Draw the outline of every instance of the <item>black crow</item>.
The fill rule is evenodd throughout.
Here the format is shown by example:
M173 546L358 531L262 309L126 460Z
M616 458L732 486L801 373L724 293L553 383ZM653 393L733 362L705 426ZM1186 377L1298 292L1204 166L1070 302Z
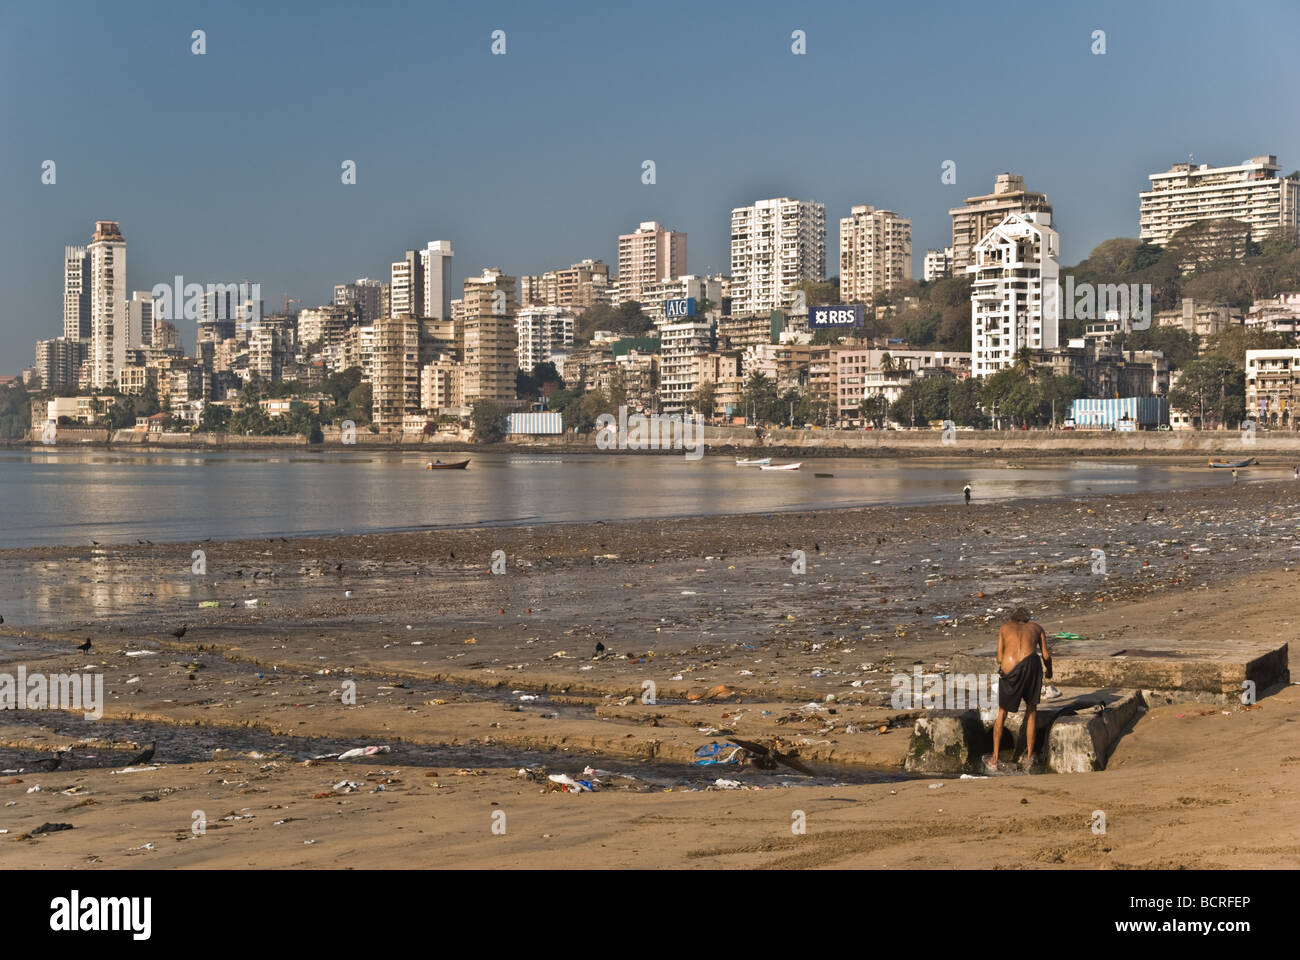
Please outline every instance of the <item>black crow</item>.
M181 627L170 632L172 636L178 639L183 638L187 630L187 625L182 625Z
M79 645L76 649L84 652L88 652L92 647L92 643L91 638L88 637L83 644Z
M153 759L155 751L156 741L152 741L148 747L126 765L129 766L134 766L148 763Z

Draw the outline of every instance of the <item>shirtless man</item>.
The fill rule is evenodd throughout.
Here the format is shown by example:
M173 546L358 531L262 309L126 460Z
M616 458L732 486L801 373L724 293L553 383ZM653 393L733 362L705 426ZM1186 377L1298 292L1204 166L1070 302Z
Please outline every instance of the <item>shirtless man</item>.
M993 753L988 765L990 770L997 771L1003 723L1007 711L1016 712L1022 699L1026 706L1027 751L1024 760L1025 770L1032 765L1035 742L1036 709L1041 692L1045 663L1047 679L1052 677L1051 655L1046 642L1046 635L1040 625L1033 621L1025 608L1019 607L1012 614L1010 619L1001 625L998 636L997 659L999 666L999 707L993 730ZM1042 661L1038 656L1041 647Z

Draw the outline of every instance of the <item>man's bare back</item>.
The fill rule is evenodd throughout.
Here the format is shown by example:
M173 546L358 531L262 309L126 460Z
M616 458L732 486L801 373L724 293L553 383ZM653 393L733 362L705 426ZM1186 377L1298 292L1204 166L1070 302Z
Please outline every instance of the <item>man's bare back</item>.
M1022 607L1015 610L1009 620L1000 625L996 654L1000 672L999 691L999 708L994 723L993 752L988 765L991 770L997 770L1003 723L1006 713L1017 711L1021 702L1025 702L1027 743L1025 763L1027 769L1032 764L1036 743L1036 711L1044 669L1049 676L1051 671L1051 656L1042 627L1031 619L1028 611ZM1036 656L1041 645L1043 665L1024 661Z
M1051 657L1047 649L1045 633L1040 625L1032 620L1025 622L1011 620L1002 624L999 631L997 656L1000 668L1003 673L1009 673L1023 659L1034 654L1041 642L1045 661Z

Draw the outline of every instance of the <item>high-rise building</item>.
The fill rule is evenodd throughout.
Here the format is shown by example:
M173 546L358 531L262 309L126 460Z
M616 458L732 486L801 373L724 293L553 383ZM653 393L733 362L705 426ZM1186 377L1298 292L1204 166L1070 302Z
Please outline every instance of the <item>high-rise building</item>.
M702 318L694 318L685 322L666 324L660 327L661 355L659 392L661 412L668 414L678 414L690 405L690 397L700 384L701 367L696 359L711 352L714 346L714 324Z
M64 281L64 311L63 340L90 340L91 332L90 312L89 261L86 247L68 246L65 250Z
M1274 155L1255 156L1237 166L1214 167L1204 164L1194 167L1189 163L1173 164L1167 172L1150 174L1151 189L1140 193L1140 238L1147 243L1165 245L1177 231L1202 221L1233 220L1248 224L1254 241L1279 232L1293 232L1300 229L1300 178L1280 176L1281 169Z
M1059 308L1056 300L1059 272L1059 236L1051 226L1050 212L1009 213L978 242L972 251L973 261L966 269L972 280L972 375L983 377L1015 364L1020 349L1047 350L1059 346Z
M373 351L371 360L372 418L375 424L381 427L401 427L405 417L419 413L421 402L420 367L420 324L418 318L408 313L397 316L377 319L373 326Z
M419 316L424 307L424 277L422 253L417 251L406 251L403 260L392 262L391 269L390 300L389 315L394 316L408 315Z
M1053 212L1045 194L1026 191L1023 175L1004 173L997 176L993 193L967 198L965 206L948 210L953 219L952 271L955 276L961 274L972 262L974 244L978 242L1009 213Z
M449 241L430 241L425 249L420 251L423 286L419 315L426 318L443 319L450 319L449 303L452 291L452 278L451 263L453 255L452 247Z
M856 302L871 303L878 294L890 293L911 277L911 222L888 210L878 210L869 205L851 207L850 217L840 219L840 300L846 303Z
M481 400L503 402L516 400L517 336L514 323L518 307L515 278L505 274L498 268L487 268L480 277L466 278L464 285L464 295L457 307L456 335L465 367L463 392L466 405Z
M151 291L133 291L130 300L127 304L128 332L128 349L152 345L155 319L155 299Z
M518 347L517 363L519 369L531 373L536 364L551 361L555 351L569 351L574 345L574 316L562 307L554 306L532 306L519 309L515 322Z
M344 305L356 305L361 323L371 323L376 318L388 315L388 294L389 284L365 278L361 278L353 283L337 284L334 289L333 304L337 306Z
M935 249L927 249L923 263L923 281L928 282L951 277L953 273L953 247L946 247L941 250Z
M636 232L619 236L618 270L616 293L618 302L640 301L643 285L687 273L687 234L669 230L657 222L647 221L640 224Z
M823 281L826 269L826 231L825 204L814 201L801 201L789 198L759 200L752 206L733 209L731 216L731 310L733 315L751 315L791 306L795 286L804 280Z
M564 269L553 270L539 275L525 275L520 277L520 303L525 306L556 306L579 313L596 303L609 302L609 289L611 284L608 265L600 260L587 259Z
M51 390L77 386L80 366L86 361L88 340L58 338L36 341L34 371L42 389Z
M645 316L658 325L665 320L665 302L671 300L692 299L696 301L696 315L702 317L706 300L710 306L709 313L719 311L722 307L724 283L721 276L704 277L692 275L687 275L666 279L643 287L641 302Z
M110 387L115 380L118 368L126 363L127 343L127 283L126 242L116 221L98 221L88 251L90 274L89 293L91 326L90 371L92 387L98 389Z

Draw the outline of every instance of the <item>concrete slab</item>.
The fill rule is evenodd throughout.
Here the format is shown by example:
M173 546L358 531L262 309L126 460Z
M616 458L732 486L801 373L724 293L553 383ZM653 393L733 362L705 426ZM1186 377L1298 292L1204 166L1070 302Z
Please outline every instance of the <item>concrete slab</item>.
M1290 680L1288 644L1258 643L1233 639L1218 649L1185 645L1175 639L1112 642L1086 639L1048 642L1053 654L1054 677L1051 682L1061 686L1182 692L1191 695L1208 695L1221 699L1240 697L1244 681L1253 681L1258 692ZM994 670L995 648L952 657L952 669L960 673Z

